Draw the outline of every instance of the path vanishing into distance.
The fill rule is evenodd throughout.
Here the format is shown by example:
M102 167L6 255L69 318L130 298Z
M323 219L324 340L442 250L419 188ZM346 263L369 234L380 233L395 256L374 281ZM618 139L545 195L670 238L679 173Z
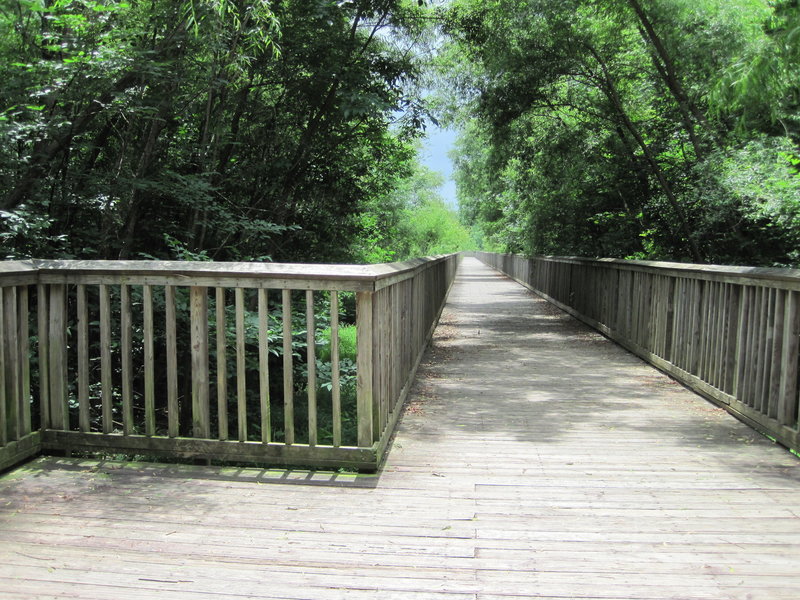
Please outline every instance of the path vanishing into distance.
M430 348L424 359L384 468L376 475L133 463L42 457L0 478L0 598L162 599L309 598L498 600L504 598L593 599L735 599L796 600L800 595L800 460L514 282L473 259L464 260Z

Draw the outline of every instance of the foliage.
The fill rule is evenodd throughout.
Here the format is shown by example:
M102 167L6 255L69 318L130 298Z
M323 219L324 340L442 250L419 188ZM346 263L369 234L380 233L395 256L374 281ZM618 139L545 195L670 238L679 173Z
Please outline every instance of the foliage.
M401 179L415 160L413 138L419 134L424 107L413 90L420 71L419 47L429 34L424 16L430 9L411 0L336 2L332 0L204 0L108 2L104 0L15 0L0 11L0 77L0 230L7 257L129 258L146 254L158 258L192 254L218 260L258 260L348 261L356 259L370 226L363 218L373 200Z
M796 241L800 232L795 214L800 203L797 165L800 123L797 3L754 0L573 0L555 3L544 0L456 0L441 12L450 41L438 62L447 87L442 92L445 117L462 128L456 159L462 220L479 230L484 247L502 251L768 264L797 264Z

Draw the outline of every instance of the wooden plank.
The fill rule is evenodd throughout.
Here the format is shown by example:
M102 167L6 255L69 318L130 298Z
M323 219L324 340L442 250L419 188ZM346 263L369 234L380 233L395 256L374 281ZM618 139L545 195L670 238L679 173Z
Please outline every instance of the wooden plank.
M48 338L49 360L50 404L51 426L55 429L69 430L69 415L67 401L67 375L66 354L67 346L66 315L66 288L62 285L50 285Z
M133 327L131 301L131 290L129 285L123 284L120 287L120 329L121 341L120 352L122 383L122 427L124 436L136 433L133 408L133 376L132 353L132 331Z
M246 441L248 434L247 409L247 394L245 344L245 313L244 292L244 288L235 288L236 348L237 382L237 415L238 437L239 441Z
M791 293L784 290L773 290L774 300L774 310L770 325L770 329L772 333L771 348L767 370L765 390L765 404L763 411L769 418L777 419L781 382L782 355L784 344L783 338L785 330L784 324L786 295Z
M339 332L339 297L337 291L330 291L330 323L331 331L330 335L331 361L331 380L333 445L338 448L342 443L342 425L340 375Z
M739 350L739 320L742 316L742 303L743 287L726 284L728 292L728 307L726 313L726 345L724 349L724 382L721 391L736 396L735 389L737 374L737 358Z
M113 414L113 398L111 352L111 320L110 293L107 285L100 285L98 289L100 316L100 344L101 378L102 432L107 433L114 431Z
M307 352L307 371L308 375L307 384L308 428L308 445L313 446L317 445L318 436L317 431L318 427L317 418L317 389L316 366L316 334L313 291L307 289L306 294L306 330Z
M769 321L772 315L771 294L768 288L760 286L757 291L759 299L759 309L756 314L757 320L753 350L753 362L752 401L747 404L761 413L764 399L763 394L765 379L765 370L767 366L767 354L770 340L769 327Z
M800 348L800 316L798 292L787 292L784 307L784 312L780 374L780 385L778 397L776 418L780 424L795 427L798 423L798 368Z
M286 444L293 444L295 440L294 417L294 401L293 397L294 391L292 345L292 323L291 290L285 288L282 293L283 349L283 387L284 419L284 438Z
M167 380L167 403L168 433L169 437L178 437L180 430L180 412L178 396L177 342L176 305L176 292L174 286L165 286L165 333Z
M9 441L14 440L13 431L13 426L9 419L9 405L14 396L9 397L7 386L7 367L5 335L6 329L6 321L4 315L0 315L0 449L7 445ZM8 288L0 286L0 305L5 311L5 298ZM5 458L5 450L0 456L0 462Z
M193 437L198 438L210 438L210 390L208 326L208 288L192 286L190 290L190 333L191 355L192 399L192 409Z
M4 370L5 403L5 426L8 440L18 440L21 436L19 407L21 359L19 352L19 334L18 293L17 288L12 286L3 289L2 302L2 314L0 318L4 319L3 336L0 341L3 346L4 355L0 368Z
M20 286L18 290L19 310L18 328L19 354L21 360L20 373L20 392L18 413L19 417L19 426L20 436L24 437L31 433L33 428L31 420L31 404L32 400L31 387L31 360L29 323L30 315L28 286Z
M357 403L358 447L371 447L373 442L373 404L374 400L373 379L373 349L374 345L373 324L373 293L359 292L356 297L357 325Z
M50 428L50 402L49 395L50 389L49 374L50 370L49 363L49 330L48 291L45 285L38 284L36 293L37 315L37 329L38 373L38 384L40 419L40 429Z
M316 465L320 468L356 468L368 471L378 468L375 449L368 448L317 446L312 448L304 444L293 444L231 441L225 441L195 438L170 438L159 436L150 437L139 435L122 436L118 434L67 432L51 430L43 433L42 444L45 450L69 447L78 450L136 454L149 453L182 458L206 458L220 460L268 463L278 465Z
M258 294L259 328L259 384L261 427L261 439L263 443L270 443L272 439L269 380L269 316L268 293L266 289L259 289Z
M226 301L224 288L216 288L215 295L216 339L216 371L217 383L216 387L218 426L218 439L223 440L229 439L228 426L227 395L227 343L226 320Z
M145 435L155 435L156 431L155 402L155 370L154 337L153 295L152 286L147 285L143 286L143 329L144 373L144 398L145 420Z
M86 286L80 283L77 287L77 312L78 350L77 354L78 374L79 429L84 432L88 432L90 428L89 371L89 349L88 344L89 318L86 297Z

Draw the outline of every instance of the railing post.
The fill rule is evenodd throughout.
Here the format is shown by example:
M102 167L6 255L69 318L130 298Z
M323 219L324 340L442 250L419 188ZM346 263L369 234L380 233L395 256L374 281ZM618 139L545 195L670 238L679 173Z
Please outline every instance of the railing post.
M208 293L206 287L194 287L190 288L191 351L192 379L192 406L193 436L197 438L210 438L209 385L208 322Z
M66 338L66 286L59 284L50 285L49 320L49 330L48 341L49 359L50 407L51 427L65 431L69 429L69 417L67 401Z
M358 292L356 301L357 337L357 407L358 429L358 447L371 447L373 442L373 300L374 292Z

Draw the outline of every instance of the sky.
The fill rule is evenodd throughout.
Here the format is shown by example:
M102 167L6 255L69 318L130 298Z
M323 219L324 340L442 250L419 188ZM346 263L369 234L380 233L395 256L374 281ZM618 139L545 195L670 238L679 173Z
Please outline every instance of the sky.
M444 129L430 125L426 131L427 137L423 142L423 146L420 155L421 162L431 170L441 173L445 179L445 183L439 191L446 203L454 209L457 209L457 205L455 183L452 178L452 164L447 153L453 148L457 134L454 130Z

